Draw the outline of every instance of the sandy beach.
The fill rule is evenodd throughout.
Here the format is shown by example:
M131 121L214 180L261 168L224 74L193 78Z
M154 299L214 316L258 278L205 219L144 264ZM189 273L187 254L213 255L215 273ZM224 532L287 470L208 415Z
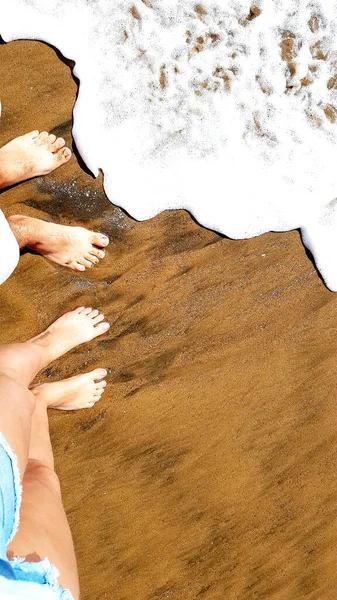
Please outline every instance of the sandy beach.
M0 194L0 207L7 216L18 213L103 232L111 237L106 259L85 274L76 273L26 251L15 273L0 289L0 343L18 342L38 333L64 312L82 304L99 308L112 325L108 334L72 351L43 372L37 381L53 381L101 366L109 370L107 390L96 407L74 413L51 412L50 421L56 464L77 553L83 600L334 600L336 596L336 337L337 295L327 289L302 245L299 232L273 233L237 242L200 227L186 211L168 211L147 222L136 222L108 201L103 193L101 176L94 180L76 157L53 174L14 187ZM2 104L0 144L32 129L47 130L71 142L72 111L77 91L69 66L60 60L53 49L39 42L20 42L0 45L0 97Z

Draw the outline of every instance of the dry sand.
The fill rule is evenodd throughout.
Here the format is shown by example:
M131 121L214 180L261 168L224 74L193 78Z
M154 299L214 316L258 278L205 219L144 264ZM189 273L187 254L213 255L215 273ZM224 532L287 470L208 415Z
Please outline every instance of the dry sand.
M101 179L94 181L74 159L55 174L17 186L1 194L0 205L6 214L21 213L67 224L78 224L107 233L111 240L106 260L91 271L79 275L30 253L24 254L14 275L0 288L0 342L19 341L39 332L60 314L80 304L99 307L113 325L107 335L71 352L46 370L39 380L52 381L100 366L109 368L109 386L100 403L88 411L49 415L57 468L77 551L83 600L335 600L337 591L335 561L336 522L334 511L336 502L335 461L336 437L336 295L326 289L305 251L297 231L241 241L225 239L197 225L185 211L165 212L149 222L137 223L107 201L102 190ZM71 112L77 90L69 69L48 46L35 42L15 42L0 46L0 95L3 105L0 144L21 133L37 128L49 130L71 141Z

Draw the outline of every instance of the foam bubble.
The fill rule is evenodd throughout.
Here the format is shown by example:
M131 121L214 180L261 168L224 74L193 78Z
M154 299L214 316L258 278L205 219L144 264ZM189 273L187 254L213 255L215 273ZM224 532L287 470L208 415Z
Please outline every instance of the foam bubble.
M337 292L336 246L337 234L337 171L335 165L337 156L337 2L299 0L259 1L234 0L224 3L219 0L113 0L13 0L0 8L0 32L5 40L24 38L44 40L59 48L63 54L76 61L75 72L80 81L79 95L74 110L74 137L82 157L95 176L103 169L105 190L111 200L139 220L150 218L163 209L187 208L201 224L234 238L246 238L271 230L282 231L301 227L304 242L311 251L328 287Z

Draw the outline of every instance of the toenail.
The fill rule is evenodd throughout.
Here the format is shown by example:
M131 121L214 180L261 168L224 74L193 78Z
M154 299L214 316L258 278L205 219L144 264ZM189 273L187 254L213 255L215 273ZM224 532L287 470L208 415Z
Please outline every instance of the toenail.
M103 378L104 377L107 375L107 371L102 369L100 372L100 374Z
M63 156L66 158L71 155L71 153L70 149L66 148L63 151Z
M103 326L104 324L104 329L109 329L110 325L109 323L104 323Z
M109 242L109 238L107 236L103 235L99 236L101 237L102 243L103 241L106 246Z

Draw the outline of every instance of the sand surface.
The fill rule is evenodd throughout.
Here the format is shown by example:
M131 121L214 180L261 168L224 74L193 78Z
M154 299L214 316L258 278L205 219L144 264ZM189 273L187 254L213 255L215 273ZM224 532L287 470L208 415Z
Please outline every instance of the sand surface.
M52 381L100 366L109 368L109 386L100 403L90 410L63 414L52 412L50 420L57 467L77 552L83 600L335 600L337 591L335 561L336 537L335 507L336 503L336 295L325 288L303 246L297 231L241 241L228 240L197 225L185 211L165 212L149 222L137 223L107 201L102 190L102 179L92 180L75 158L53 175L25 183L0 194L0 206L6 215L20 213L68 224L79 224L108 234L111 239L106 260L93 270L78 274L25 252L15 273L0 289L0 342L20 341L39 332L64 311L82 304L99 307L111 322L111 332L53 363L38 380ZM0 46L0 96L3 105L0 144L31 129L49 130L71 142L71 112L77 90L68 66L59 60L54 50L38 42L14 42Z

